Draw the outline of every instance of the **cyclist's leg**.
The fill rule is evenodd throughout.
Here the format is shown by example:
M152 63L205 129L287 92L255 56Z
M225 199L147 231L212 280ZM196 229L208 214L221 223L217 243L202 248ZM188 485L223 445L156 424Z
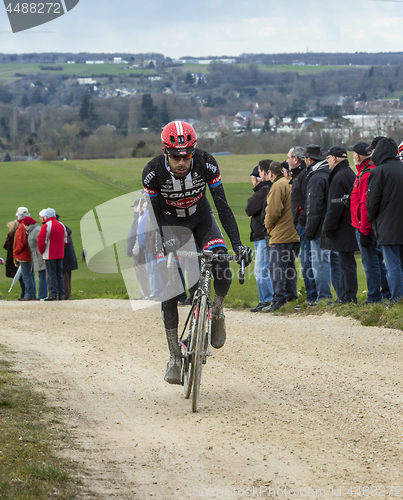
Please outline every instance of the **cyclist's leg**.
M228 293L231 283L231 273L228 261L221 262L214 262L212 270L214 281L215 296L212 308L212 318L211 345L215 348L221 348L224 344L226 339L225 316L223 312L224 302L225 298ZM194 231L195 239L200 248L204 250L211 250L215 253L227 253L227 248L221 231L211 211L209 218L207 213L207 215Z
M161 304L161 308L168 346L170 355L165 374L164 380L172 384L181 384L181 352L178 340L178 301L179 293L173 292L178 288L177 292L179 292L177 281L180 281L179 274L175 268L174 282L169 279L167 265L167 261L162 252L157 257L158 267L163 284L163 299Z

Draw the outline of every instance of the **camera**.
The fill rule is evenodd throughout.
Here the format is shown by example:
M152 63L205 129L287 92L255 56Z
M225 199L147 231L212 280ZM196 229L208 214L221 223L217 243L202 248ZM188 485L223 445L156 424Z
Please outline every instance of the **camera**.
M331 199L331 204L334 205L342 205L346 207L349 207L350 205L350 194L347 194L340 198Z

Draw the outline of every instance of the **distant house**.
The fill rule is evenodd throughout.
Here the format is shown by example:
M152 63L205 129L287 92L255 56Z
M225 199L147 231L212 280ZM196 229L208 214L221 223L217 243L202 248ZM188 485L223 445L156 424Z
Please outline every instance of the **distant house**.
M120 57L114 57L113 60L113 64L127 64L129 63L125 60L124 60Z
M206 77L204 73L192 73L192 76L194 80L195 84L204 83L206 83Z
M97 83L96 80L95 80L91 78L78 78L77 80L80 86L81 85L92 85Z

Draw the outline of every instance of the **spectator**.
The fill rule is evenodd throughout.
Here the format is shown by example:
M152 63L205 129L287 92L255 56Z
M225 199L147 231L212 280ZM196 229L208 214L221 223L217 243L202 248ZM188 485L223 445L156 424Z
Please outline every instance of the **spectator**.
M371 173L368 180L368 195L367 199L368 219L372 224L373 229L383 252L387 273L387 278L391 295L390 302L399 301L403 296L403 228L400 217L403 212L403 170L400 160L396 158L398 150L396 142L390 138L381 138L377 144L372 156L372 160L376 167Z
M285 161L284 161L280 163L284 177L289 181L291 181L292 176L289 164L288 163L286 159Z
M309 306L313 306L317 298L317 292L311 260L311 246L309 240L305 237L306 214L307 182L307 172L304 154L304 147L297 146L290 149L287 156L287 161L290 168L292 178L290 182L292 186L291 195L291 208L293 216L293 222L300 238L300 255L302 272L306 293L306 300ZM301 306L296 305L297 309Z
M27 216L22 220L26 230L28 244L31 254L32 269L33 273L38 273L39 282L38 299L44 299L47 295L47 289L46 272L45 263L43 260L38 248L38 236L40 231L40 227L34 219L29 216Z
M330 170L326 159L327 153L322 151L319 145L310 144L306 146L304 153L307 167L307 186L306 217L305 236L310 242L311 247L312 265L317 293L317 301L332 298L331 289L331 278L330 251L322 247L322 228L326 210L327 201L329 186L328 181L330 174Z
M44 223L41 228L38 237L38 245L39 251L45 261L46 268L49 284L49 296L44 299L49 301L64 300L63 260L64 256L64 249L68 242L68 236L67 231L64 225L56 219L56 213L54 209L49 208L41 212L44 219Z
M151 288L150 279L146 267L146 263L144 250L141 250L137 239L137 233L138 225L146 207L146 203L144 198L138 198L131 207L134 207L134 218L127 239L127 256L132 257L134 273L139 286L141 295L138 299L144 299L151 295Z
M68 242L64 249L63 268L64 294L64 300L69 300L71 296L71 275L72 271L78 269L78 264L76 255L71 234L72 233L71 229L66 226L65 225L68 236ZM59 222L59 216L57 213L56 218Z
M268 182L269 187L269 191L272 184L270 180L269 179L269 168L273 160L269 159L265 160L261 160L259 163L259 175L263 182ZM263 205L262 214L262 223L264 227L264 220L266 212L267 202L267 196L266 199ZM269 239L267 235L267 231L266 230L265 242L266 240L267 255L269 255L270 248L269 245Z
M361 259L365 272L367 284L367 297L365 304L377 302L382 302L382 298L390 298L390 293L386 275L386 269L380 249L368 217L366 202L367 202L368 180L370 174L375 167L372 161L370 151L369 153L370 145L364 141L359 141L352 146L353 156L357 170L357 174L351 194L350 198L351 216L351 222L355 230L357 242L361 253Z
M26 207L19 207L17 211L16 216L19 226L15 233L13 257L15 263L21 266L22 277L25 288L25 293L23 298L17 299L23 301L36 300L36 287L34 275L31 264L31 253L28 244L27 235L23 221L24 217L30 215Z
M295 267L295 258L298 252L299 244L299 237L292 222L291 201L291 187L288 180L283 176L282 169L280 162L273 162L269 167L269 179L272 183L267 199L266 214L264 222L268 233L270 249L269 259L270 273L274 295L274 300L271 305L262 309L265 312L273 312L289 301L297 299L297 275Z
M269 272L269 257L266 242L266 230L263 223L263 209L271 184L269 180L263 181L260 176L259 167L260 163L253 170L250 174L254 192L253 196L248 199L245 211L247 215L251 218L250 223L251 231L250 236L250 240L254 245L254 270L258 292L259 302L255 307L251 309L251 312L256 312L270 305L273 299L273 289ZM269 160L269 165L273 161Z
M10 278L14 278L17 272L17 268L14 263L13 254L15 233L19 226L18 221L14 220L7 224L9 231L7 235L6 240L3 247L7 252L5 264L5 276ZM21 289L21 293L20 298L23 298L25 295L25 286L22 277L20 277L19 281Z
M356 240L355 231L351 223L351 215L349 207L342 203L333 204L331 200L340 199L345 195L349 195L353 187L355 179L355 175L348 162L346 148L339 146L333 146L328 153L327 160L331 173L329 179L329 189L326 214L323 226L323 232L326 238L325 243L325 247L333 251L338 252L341 276L339 296L336 302L343 303L353 302L357 304L357 292L358 288L357 269L354 252L359 250Z
M140 249L144 252L147 272L149 277L151 289L151 294L146 298L149 300L155 300L160 301L162 298L162 283L157 266L157 262L156 258L157 254L157 231L154 229L147 205L147 200L145 200L145 208L138 225L137 232L137 238Z

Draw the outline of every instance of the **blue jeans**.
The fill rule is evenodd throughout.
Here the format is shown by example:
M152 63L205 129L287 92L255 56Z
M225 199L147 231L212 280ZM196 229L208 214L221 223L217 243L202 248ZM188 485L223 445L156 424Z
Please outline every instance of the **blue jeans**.
M363 265L366 277L368 291L367 294L367 303L381 302L383 298L389 298L390 296L389 288L386 276L387 273L382 254L379 248L375 235L372 233L368 234L372 245L366 248L361 246L360 241L360 233L358 229L356 229L356 236L361 254L362 265Z
M156 254L150 254L146 253L145 255L147 272L150 278L151 292L153 296L157 297L162 298L162 290L163 292L162 282L157 266Z
M339 264L339 259L338 252L331 251L330 254L331 279L331 282L336 292L338 298L340 299L340 288L341 276L341 272Z
M330 250L322 249L320 246L322 238L318 237L310 241L312 265L317 293L317 300L328 299L332 299L331 286L331 277L330 254Z
M273 300L273 288L269 271L269 256L265 239L254 241L254 249L255 253L254 258L255 259L254 266L254 270L258 291L259 303L270 302Z
M300 256L302 271L303 278L305 286L307 299L308 302L314 302L317 298L317 294L315 281L312 267L311 258L311 249L310 242L305 236L305 227L298 223L297 226L297 231L299 235L300 239Z
M35 281L34 272L32 272L32 262L20 262L22 277L25 287L24 298L35 299L36 297L36 285Z
M390 301L393 302L400 300L403 296L403 245L395 244L397 245L384 245L381 247L385 261L387 273L387 278L391 294Z
M46 270L49 282L49 297L62 299L64 296L64 290L63 267L63 259L52 259L50 260L45 260Z
M47 287L46 274L46 270L41 270L43 271L38 271L39 282L39 286L38 297L40 299L47 297Z

